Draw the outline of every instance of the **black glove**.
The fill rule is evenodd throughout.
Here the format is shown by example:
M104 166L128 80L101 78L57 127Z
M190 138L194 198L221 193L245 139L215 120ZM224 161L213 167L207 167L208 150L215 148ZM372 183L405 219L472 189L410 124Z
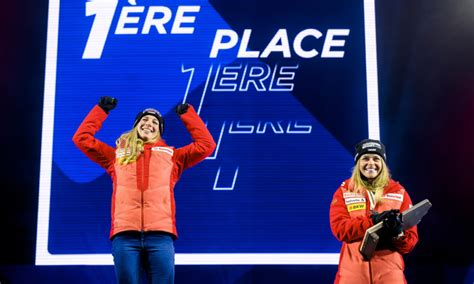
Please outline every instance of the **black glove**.
M403 223L401 214L389 214L386 219L385 218L383 222L385 233L387 236L393 238L399 236L403 231L403 226L402 228Z
M178 114L176 115L181 115L187 112L188 108L189 108L189 104L185 103L183 104L178 104L175 109L175 112Z
M110 97L106 96L104 96L100 98L98 105L108 114L110 110L112 110L117 106L118 100L115 98Z
M393 209L391 210L387 210L380 213L376 212L373 212L371 216L370 216L372 220L374 225L380 222L385 220L390 215L397 215L399 212L399 210Z
M383 227L380 233L381 237L390 237L390 238L398 236L403 231L402 224L403 226L402 216L396 208L391 210L387 210L380 213L375 212L370 216L372 219L374 224L381 222L383 222Z

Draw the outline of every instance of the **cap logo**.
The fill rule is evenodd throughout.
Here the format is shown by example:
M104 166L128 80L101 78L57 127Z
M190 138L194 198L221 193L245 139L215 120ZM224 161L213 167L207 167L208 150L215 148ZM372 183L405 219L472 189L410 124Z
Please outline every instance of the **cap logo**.
M373 147L381 149L381 147L379 143L373 142L366 142L368 143L364 143L362 146L362 149L370 148L374 148Z
M142 113L153 113L159 115L157 116L161 116L160 112L155 109L151 108L147 108L149 109L145 109Z

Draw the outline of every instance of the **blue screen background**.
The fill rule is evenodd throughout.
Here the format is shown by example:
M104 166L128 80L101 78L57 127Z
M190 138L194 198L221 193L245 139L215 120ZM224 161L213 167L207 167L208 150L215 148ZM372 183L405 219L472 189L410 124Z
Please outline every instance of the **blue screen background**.
M118 97L118 107L111 113L96 137L112 146L120 134L130 129L136 114L146 107L158 108L165 118L164 138L168 144L181 148L192 140L172 108L184 99L198 109L203 99L200 114L219 146L214 159L208 159L184 173L175 190L179 239L176 243L176 253L338 253L340 245L331 234L328 221L329 204L333 193L342 181L348 177L353 164L351 147L357 141L367 136L367 117L363 1L336 1L316 5L306 0L303 6L289 8L280 2L263 7L255 7L254 13L238 14L234 7L226 7L224 2L188 1L149 1L137 5L160 5L169 7L174 13L179 5L200 5L192 35L158 34L153 30L147 35L113 35L122 6L131 6L125 1L119 1L101 59L82 59L82 55L94 17L85 17L85 2L61 1L55 104L55 111L49 235L49 251L53 254L109 253L110 202L112 190L111 180L103 170L92 162L72 144L71 138L84 117L102 95ZM217 29L234 29L241 37L243 29L252 29L249 49L262 51L280 27L287 28L290 44L297 33L308 28L319 29L324 35L329 28L346 28L351 30L345 41L344 58L300 58L292 51L292 58L284 58L280 52L263 59L237 59L237 48L220 52L217 58L208 58ZM293 91L258 91L250 85L249 91L212 91L212 85L219 67L235 66L240 77L244 66L267 66L272 70L277 66L293 66L295 71ZM304 41L303 48L321 51L325 36L319 39L309 38ZM192 81L186 94L190 73L182 71L194 67ZM237 169L233 190L219 191L213 187L231 187ZM144 18L143 13L135 26L142 27ZM310 133L288 133L288 130L305 130ZM208 73L212 66L212 71L207 85ZM249 133L235 133L236 129ZM171 22L164 27L171 29Z

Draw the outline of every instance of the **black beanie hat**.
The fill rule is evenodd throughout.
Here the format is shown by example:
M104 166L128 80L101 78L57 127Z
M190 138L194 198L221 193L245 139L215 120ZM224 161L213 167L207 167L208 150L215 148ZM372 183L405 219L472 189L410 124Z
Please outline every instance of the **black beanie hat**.
M159 126L160 136L162 136L164 131L164 120L160 112L155 109L151 108L148 108L138 113L135 119L133 126L134 129L137 124L138 124L142 117L147 115L151 115L157 118L159 122L160 125Z
M386 155L385 146L378 140L368 139L364 139L355 146L355 155L354 160L356 164L358 160L363 154L369 153L376 154L383 158L384 161L386 161Z

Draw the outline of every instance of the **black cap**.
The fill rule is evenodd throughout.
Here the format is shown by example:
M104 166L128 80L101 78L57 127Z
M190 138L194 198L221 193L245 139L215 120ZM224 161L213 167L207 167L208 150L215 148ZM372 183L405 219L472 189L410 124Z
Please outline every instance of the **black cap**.
M354 160L357 164L357 160L364 154L369 153L376 154L383 158L384 161L386 161L386 155L385 146L378 140L368 139L364 139L355 146L355 155Z
M135 119L133 126L133 128L138 124L142 117L147 115L151 115L157 118L160 124L159 128L160 134L160 136L162 136L164 131L164 120L162 116L158 110L152 108L148 108L138 113Z

